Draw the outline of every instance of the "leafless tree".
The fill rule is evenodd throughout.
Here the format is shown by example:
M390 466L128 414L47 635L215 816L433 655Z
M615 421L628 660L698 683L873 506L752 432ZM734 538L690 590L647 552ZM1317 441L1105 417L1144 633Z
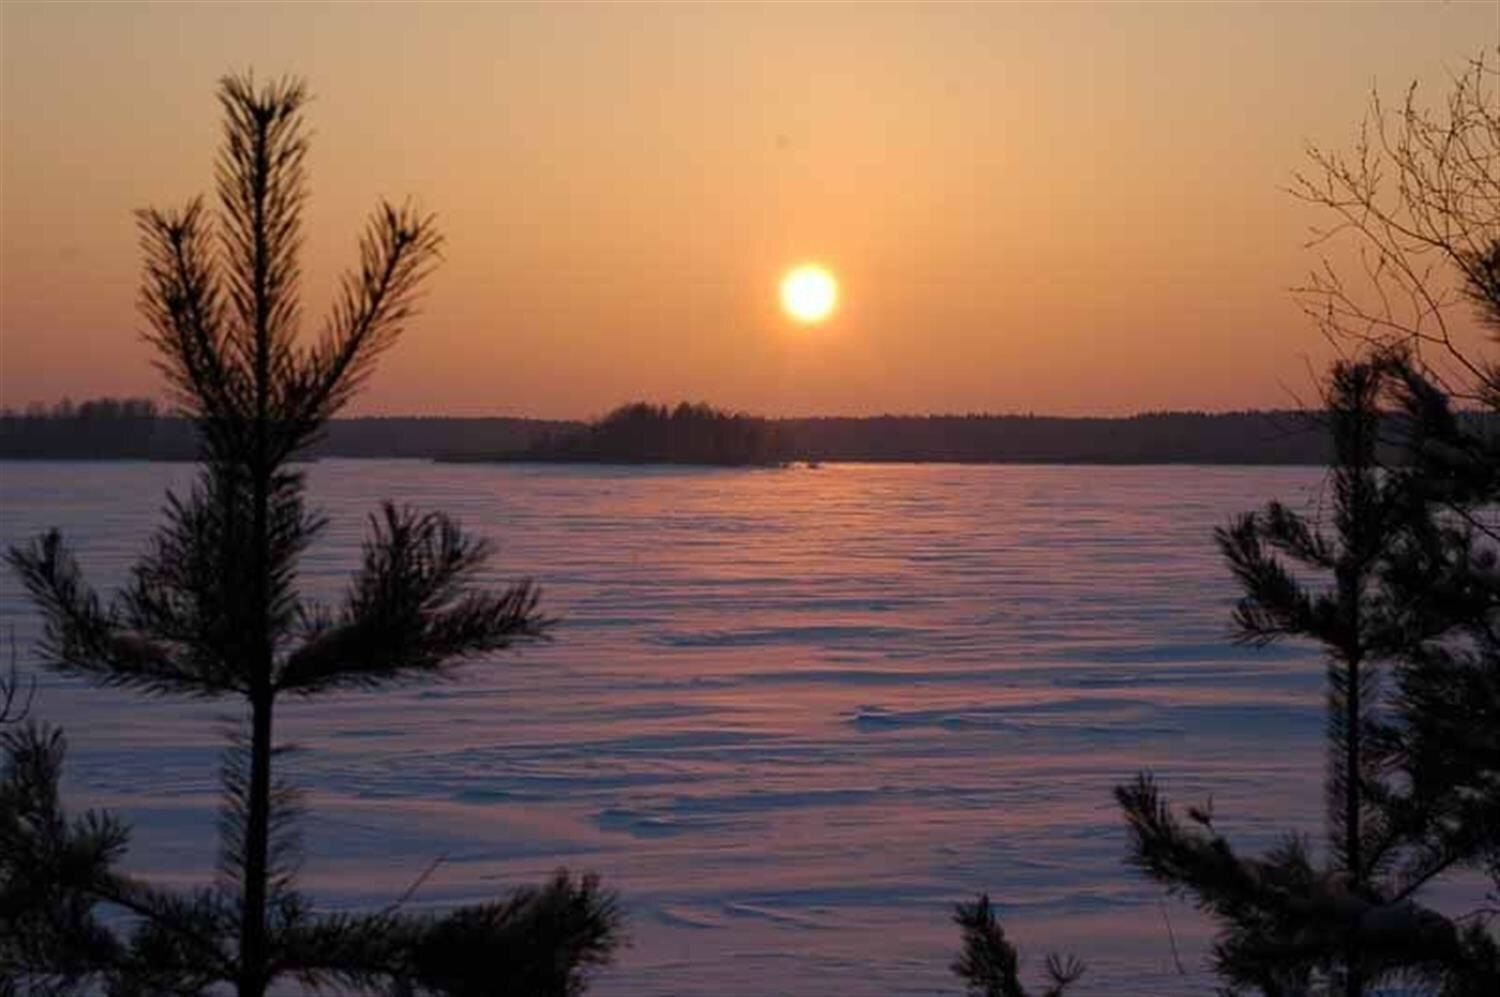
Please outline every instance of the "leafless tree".
M1302 200L1326 211L1332 221L1314 228L1312 243L1326 251L1319 265L1296 291L1300 303L1325 335L1339 347L1403 348L1420 363L1424 374L1456 400L1495 407L1500 400L1500 367L1481 353L1483 327L1500 334L1500 158L1500 71L1493 56L1481 55L1455 76L1444 101L1434 109L1414 82L1394 108L1375 92L1353 147L1346 152L1310 146L1307 167L1295 175L1291 191Z

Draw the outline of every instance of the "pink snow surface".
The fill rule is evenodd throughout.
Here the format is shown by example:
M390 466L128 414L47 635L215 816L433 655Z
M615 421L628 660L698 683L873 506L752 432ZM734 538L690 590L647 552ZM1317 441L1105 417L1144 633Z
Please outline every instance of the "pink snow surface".
M544 609L560 617L554 642L469 666L459 682L285 702L278 733L297 748L284 771L307 790L305 888L327 907L384 906L441 855L413 904L480 900L561 866L596 871L624 897L633 943L596 982L599 995L954 995L952 903L989 890L1035 971L1048 950L1072 951L1091 965L1083 993L1202 993L1206 924L1121 865L1125 837L1110 795L1113 785L1151 768L1182 804L1213 798L1221 827L1248 847L1293 829L1317 835L1321 808L1321 665L1308 646L1239 650L1227 639L1234 586L1213 548L1211 528L1275 496L1302 507L1318 502L1322 472L1303 468L828 465L819 469L725 470L325 461L309 468L312 496L332 522L303 565L309 593L336 599L357 556L367 514L381 497L448 511L498 543L494 582L530 575L544 584ZM136 825L130 868L187 884L213 874L217 752L229 705L153 701L44 677L36 709L66 727L72 746L68 804L111 807ZM0 474L0 538L10 544L52 524L64 528L96 583L115 585L157 519L164 488L190 480L182 465L9 463ZM0 607L24 648L39 626L7 574Z

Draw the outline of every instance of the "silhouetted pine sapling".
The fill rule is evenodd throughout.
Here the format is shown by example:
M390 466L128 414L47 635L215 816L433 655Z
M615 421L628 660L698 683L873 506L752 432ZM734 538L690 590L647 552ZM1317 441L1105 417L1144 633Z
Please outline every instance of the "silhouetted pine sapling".
M1492 885L1486 917L1500 916L1500 619L1500 537L1494 516L1500 505L1500 444L1471 413L1454 412L1448 396L1419 374L1406 356L1396 354L1384 360L1407 426L1409 464L1396 471L1409 511L1409 529L1391 555L1385 575L1392 611L1388 642L1397 662L1396 706L1402 723L1387 732L1403 761L1412 818L1426 820L1432 848L1419 872L1430 878L1453 866L1484 865ZM1500 279L1488 284L1487 315L1500 329ZM1500 276L1500 244L1492 247L1490 272ZM1486 409L1500 412L1500 395L1490 389Z
M1218 830L1211 808L1188 807L1186 822L1173 813L1148 774L1115 790L1128 822L1130 863L1174 894L1191 899L1221 926L1213 954L1216 971L1234 993L1247 988L1270 995L1361 994L1384 982L1402 982L1414 993L1473 995L1500 993L1500 947L1491 928L1500 904L1500 577L1493 512L1500 500L1500 447L1401 351L1383 351L1363 363L1339 364L1330 375L1327 410L1337 458L1332 469L1332 535L1277 502L1217 532L1218 541L1245 593L1234 614L1239 640L1256 645L1294 636L1316 639L1327 654L1327 859L1315 861L1305 840L1292 836L1262 856L1241 856ZM986 896L957 910L965 947L954 969L974 994L1020 994L1016 951L1005 938ZM1458 868L1486 873L1494 885L1488 906L1453 916L1420 902L1424 888ZM1382 437L1402 455L1396 467L1380 467L1375 456ZM1075 963L1060 975L1054 959L1047 964L1055 988L1067 984ZM1326 582L1311 586L1291 567Z
M1333 342L1374 348L1391 384L1405 433L1403 466L1396 468L1409 508L1409 526L1391 555L1384 579L1391 602L1394 708L1403 723L1392 733L1416 809L1431 816L1436 844L1426 867L1430 875L1485 855L1494 888L1489 907L1474 920L1495 916L1500 905L1500 862L1496 828L1500 707L1500 658L1495 647L1500 590L1496 567L1500 456L1493 434L1500 407L1500 367L1481 347L1456 320L1461 313L1500 335L1500 107L1496 87L1500 79L1491 48L1450 79L1446 99L1433 108L1422 103L1415 83L1394 106L1373 97L1357 143L1348 153L1310 149L1311 170L1297 179L1295 193L1333 218L1315 236L1319 244L1347 244L1332 256L1371 262L1349 274L1327 258L1299 294L1308 312Z
M1131 834L1130 863L1173 893L1191 898L1220 924L1214 967L1228 984L1274 994L1335 993L1357 995L1382 982L1400 981L1444 994L1493 993L1500 989L1500 951L1480 918L1455 918L1419 903L1421 889L1454 867L1479 865L1494 856L1494 756L1480 757L1496 730L1456 732L1446 702L1421 702L1418 690L1447 685L1452 673L1453 605L1433 606L1430 584L1451 565L1457 550L1439 525L1445 519L1419 469L1382 470L1375 461L1383 398L1397 375L1409 401L1427 383L1396 355L1368 362L1338 364L1330 377L1328 408L1336 456L1332 474L1332 536L1277 502L1217 532L1219 543L1245 593L1234 614L1238 638L1257 646L1287 637L1311 637L1325 649L1327 683L1327 845L1325 861L1314 862L1306 842L1293 836L1262 857L1240 857L1214 826L1212 815L1199 813L1186 825L1171 812L1148 775L1116 790ZM1472 705L1493 724L1496 699L1491 685L1488 705ZM1328 581L1310 586L1291 566ZM1395 688L1382 680L1392 666L1396 672Z
M368 914L319 914L296 888L295 795L275 773L274 709L280 698L444 677L463 660L541 638L549 626L530 582L491 592L472 585L490 550L443 515L385 506L374 518L361 565L340 607L320 607L297 594L297 561L324 521L304 506L304 478L293 462L358 387L405 322L441 242L431 219L405 207L381 204L362 238L358 268L346 275L320 337L299 345L298 255L305 188L304 84L293 80L257 87L249 76L222 80L223 143L217 165L218 213L195 200L179 211L144 210L138 217L146 260L141 305L178 405L199 431L202 470L190 492L168 496L165 521L122 592L108 604L88 586L55 530L8 556L44 617L41 661L55 671L151 694L240 700L248 713L246 730L225 750L220 873L216 884L184 895L153 888L113 869L128 840L123 824L103 814L66 818L56 794L64 747L61 735L37 725L7 732L0 870L0 957L11 985L42 993L78 987L115 994L197 994L227 982L243 997L262 996L274 979L384 993L562 995L582 992L590 969L607 961L619 939L619 911L594 878L557 877L501 900L429 916L392 908Z
M1292 636L1317 640L1328 657L1328 858L1315 863L1305 841L1292 837L1263 857L1240 857L1218 830L1211 812L1189 808L1187 824L1170 811L1148 775L1116 790L1131 832L1131 862L1176 894L1192 898L1220 923L1216 965L1226 983L1271 994L1360 993L1389 979L1413 993L1500 994L1500 946L1492 929L1500 910L1500 528L1500 445L1492 434L1500 408L1500 366L1466 346L1448 312L1468 305L1490 329L1500 334L1500 216L1497 212L1500 110L1493 93L1497 70L1482 57L1454 79L1444 107L1434 113L1419 106L1414 85L1393 114L1376 98L1352 155L1311 150L1312 171L1297 177L1296 194L1336 218L1317 240L1353 240L1351 258L1375 261L1351 284L1327 261L1299 292L1309 313L1332 342L1355 346L1368 360L1335 368L1327 391L1336 458L1331 536L1276 503L1220 532L1218 540L1246 593L1235 618L1241 640L1257 644ZM1426 887L1457 869L1487 876L1492 889L1484 906L1453 917L1418 902ZM1377 434L1396 458L1392 467L1377 466Z

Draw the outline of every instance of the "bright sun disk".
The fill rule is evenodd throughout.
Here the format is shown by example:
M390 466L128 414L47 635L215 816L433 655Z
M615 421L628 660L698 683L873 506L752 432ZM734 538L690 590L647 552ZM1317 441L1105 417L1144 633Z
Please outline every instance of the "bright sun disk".
M839 294L838 282L830 271L819 264L803 264L789 271L783 278L780 285L781 304L785 312L796 321L807 324L821 322L831 314L837 305Z

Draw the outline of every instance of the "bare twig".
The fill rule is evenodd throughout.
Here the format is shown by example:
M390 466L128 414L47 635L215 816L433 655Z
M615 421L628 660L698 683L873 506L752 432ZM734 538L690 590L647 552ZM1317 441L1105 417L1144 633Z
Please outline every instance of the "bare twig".
M435 857L428 865L396 899L381 911L382 914L392 914L401 908L426 882L449 857L449 853L446 852Z
M8 674L0 678L0 724L19 723L28 715L33 702L36 688L35 676L30 677L23 700L17 705L22 683L17 664L18 657L14 632L13 628L9 635L9 644L10 648Z
M1187 976L1185 968L1181 960L1173 929L1165 902L1159 899L1158 903L1166 929L1171 952L1175 967L1179 975Z
M1394 110L1372 94L1366 119L1352 150L1346 154L1309 147L1310 169L1294 174L1290 194L1329 213L1332 221L1313 229L1308 245L1333 251L1342 244L1352 252L1359 281L1348 284L1330 257L1324 257L1303 286L1292 289L1326 339L1362 348L1404 346L1426 366L1425 373L1455 398L1473 403L1499 387L1495 372L1477 358L1457 330L1455 310L1486 303L1495 290L1487 261L1500 236L1500 103L1494 99L1498 69L1482 55L1454 78L1447 102L1434 112L1421 104L1414 84Z

